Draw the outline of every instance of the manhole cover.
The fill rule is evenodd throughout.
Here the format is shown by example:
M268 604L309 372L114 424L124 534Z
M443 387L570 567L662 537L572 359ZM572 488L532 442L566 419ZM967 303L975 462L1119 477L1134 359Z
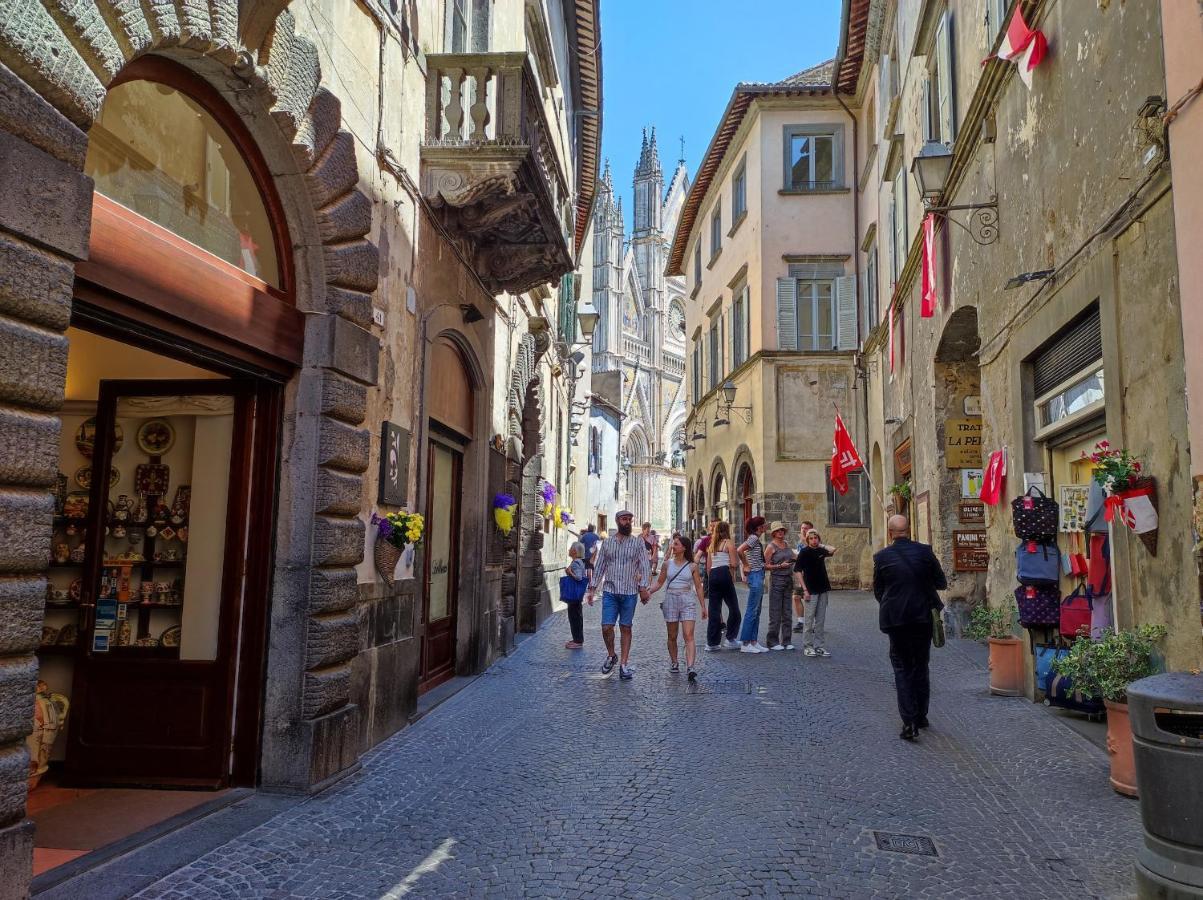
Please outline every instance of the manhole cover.
M929 837L877 831L872 831L878 849L885 851L915 855L938 856L934 842Z
M695 682L686 682L684 694L689 695L697 694L720 695L747 695L753 693L753 684L749 681L738 679L709 679L701 677Z

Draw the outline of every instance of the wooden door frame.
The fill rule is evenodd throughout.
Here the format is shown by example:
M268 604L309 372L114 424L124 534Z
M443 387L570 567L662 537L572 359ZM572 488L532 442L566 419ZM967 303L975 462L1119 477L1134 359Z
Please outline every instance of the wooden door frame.
M420 616L422 632L418 676L418 691L419 695L454 677L456 673L456 648L459 619L460 547L462 540L462 490L466 448L454 431L444 428L434 420L430 420L427 439L425 485L425 513L428 525L423 557L423 589L420 601ZM450 543L448 603L452 641L451 664L448 670L431 677L427 673L429 645L428 641L431 567L430 560L431 547L430 530L433 519L431 509L435 498L432 490L434 474L433 456L437 447L449 452L456 458L452 491L455 501L450 507L453 512L450 535Z

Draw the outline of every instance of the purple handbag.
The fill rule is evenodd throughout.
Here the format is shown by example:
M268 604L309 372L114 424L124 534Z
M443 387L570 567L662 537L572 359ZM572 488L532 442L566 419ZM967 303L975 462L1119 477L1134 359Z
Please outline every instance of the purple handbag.
M1111 596L1110 593L1092 597L1090 632L1091 639L1100 640L1113 630L1111 610Z
M1024 627L1054 625L1059 626L1061 613L1061 597L1059 588L1054 585L1021 585L1015 589L1014 595L1019 614L1020 625Z

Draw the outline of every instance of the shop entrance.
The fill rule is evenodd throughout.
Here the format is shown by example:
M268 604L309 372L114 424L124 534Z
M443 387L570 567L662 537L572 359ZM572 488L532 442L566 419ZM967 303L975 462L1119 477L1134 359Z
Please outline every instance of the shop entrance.
M428 449L425 566L426 576L422 615L424 633L419 691L425 691L454 676L456 615L458 604L461 487L463 454L448 443L432 440Z

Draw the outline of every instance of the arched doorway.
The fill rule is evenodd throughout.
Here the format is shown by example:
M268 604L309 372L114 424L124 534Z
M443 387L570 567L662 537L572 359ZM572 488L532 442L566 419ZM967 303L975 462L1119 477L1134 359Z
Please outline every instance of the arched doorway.
M740 521L734 524L742 533L743 525L753 514L755 487L755 481L750 463L744 462L739 467L736 479L736 494L741 512Z
M448 336L442 336L435 341L429 352L428 368L438 376L428 380L427 401L428 429L426 465L424 565L425 589L420 600L421 645L418 689L420 694L455 675L457 622L460 607L463 485L465 456L475 433L475 404L472 377L459 349Z
M713 518L718 519L726 519L729 514L729 504L728 491L725 472L719 465L712 474L710 497L711 501L710 511Z
M622 457L622 464L624 475L624 491L626 508L634 513L636 530L642 522L649 520L651 500L650 493L652 488L648 466L650 462L650 446L641 428L637 427L631 430L626 439Z

